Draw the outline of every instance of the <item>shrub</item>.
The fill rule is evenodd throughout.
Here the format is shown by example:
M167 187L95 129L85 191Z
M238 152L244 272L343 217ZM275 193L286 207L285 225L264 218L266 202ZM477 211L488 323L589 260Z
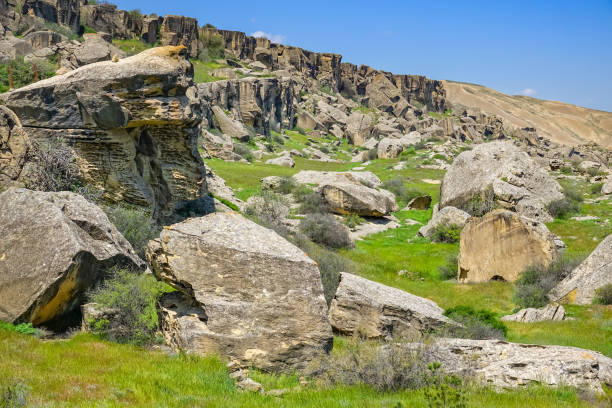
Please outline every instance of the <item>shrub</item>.
M448 309L443 314L459 323L464 327L447 326L443 331L443 335L446 336L449 334L453 337L472 339L505 339L507 335L507 328L492 312L482 309L475 309L470 306L459 305Z
M322 153L329 154L330 152L329 148L326 146L321 146L319 149Z
M395 178L388 180L384 182L382 187L387 190L393 192L397 199L407 203L414 198L423 194L417 190L413 189L409 189L405 186L405 182L404 178L400 177L395 177Z
M550 202L547 206L547 211L555 218L564 218L572 214L577 213L581 210L581 204L584 198L581 192L574 186L566 186L564 189L564 198Z
M34 82L35 80L34 72L32 63L24 61L23 57L20 57L5 64L0 64L0 94L9 90L9 66L12 70L13 84L14 88L20 88ZM54 76L57 65L45 60L40 59L36 63L38 74L40 80L46 79Z
M321 194L317 192L311 190L309 193L301 192L294 197L297 199L300 204L299 212L303 214L322 213L329 213L329 207L327 203Z
M279 185L277 191L278 191L283 194L290 194L295 188L295 184L294 180L290 177L281 177Z
M607 284L595 290L595 294L594 303L599 304L608 305L612 305L612 284Z
M24 408L28 406L27 397L29 393L28 387L26 387L23 383L17 382L9 382L5 384L0 384L0 408Z
M464 389L462 379L456 375L445 375L440 371L441 363L435 362L428 365L429 374L426 378L426 383L427 387L424 390L424 396L427 401L430 408L467 408L467 397L465 387Z
M602 187L603 187L603 183L601 182L597 183L594 183L589 186L589 190L591 194L597 194L601 193Z
M109 219L132 246L139 256L144 259L147 246L149 241L155 238L159 235L160 229L156 224L147 210L134 207L128 207L120 205L102 207Z
M0 330L10 331L22 334L31 335L35 335L39 334L39 331L33 327L31 323L22 323L15 325L1 321L0 322Z
M105 331L105 324L92 324L93 328L98 326L100 335L114 341L123 342L129 342L137 344L150 344L156 342L156 334L158 327L157 303L160 296L165 290L166 285L158 281L151 275L137 273L128 269L112 268L109 272L109 277L100 285L88 294L89 300L104 307L117 310L117 325L122 330Z
M446 265L439 266L438 271L440 280L445 280L456 279L458 272L458 256L448 256Z
M250 148L246 145L238 143L235 143L233 147L233 152L239 155L251 163L254 159L254 157L252 153Z
M285 218L289 215L289 209L285 199L280 195L271 191L264 191L248 200L247 205L245 209L245 213L250 216L254 217L263 223L273 228L280 224L281 220Z
M347 228L337 221L335 217L329 214L312 213L305 216L300 222L300 231L307 236L313 241L327 247L336 249L341 248L353 248L354 244L349 235Z
M590 167L585 170L585 173L591 177L599 176L605 174L602 170L596 167Z
M26 176L25 184L28 189L42 191L72 191L78 188L81 184L79 168L76 163L76 157L73 150L67 145L63 139L57 138L51 138L41 142L33 141L29 153L29 160L32 164Z
M423 140L420 141L412 145L413 146L415 150L425 150L427 147L427 142Z
M461 230L462 228L456 225L452 224L451 225L439 224L434 228L432 237L432 241L437 242L451 243L455 243L459 242Z
M576 267L581 263L582 258L572 258L562 257L546 267L540 266L533 266L528 268L524 271L516 282L513 300L519 307L524 308L533 307L537 308L546 305L548 302L547 294Z
M278 144L283 145L285 144L285 140L282 136L282 135L275 133L273 133L271 137L272 141Z
M343 222L348 228L353 229L357 226L362 224L366 221L358 215L353 213L352 213L350 214L349 214L345 217Z
M222 36L214 32L207 30L203 30L200 34L200 40L201 44L200 51L198 57L199 60L204 63L210 62L212 60L224 57L225 51L224 53L225 44L224 40Z
M311 363L306 371L325 386L364 385L370 386L379 391L394 391L410 389L419 389L426 386L427 367L426 348L410 348L403 344L393 343L382 346L379 342L367 342L354 338L344 340L342 348Z

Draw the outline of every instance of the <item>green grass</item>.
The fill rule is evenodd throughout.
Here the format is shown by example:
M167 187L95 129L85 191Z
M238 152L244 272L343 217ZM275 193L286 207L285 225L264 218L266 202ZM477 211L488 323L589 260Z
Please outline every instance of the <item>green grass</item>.
M214 77L211 72L217 69L230 67L228 65L222 64L217 63L213 61L205 63L198 60L191 60L194 67L194 81L197 83L213 82L225 79L225 78Z
M254 372L251 377L263 384L266 389L292 388L291 392L279 398L257 394L239 392L228 375L224 363L215 357L172 356L132 346L104 342L91 335L80 334L69 340L44 341L28 336L0 330L0 383L21 382L29 389L28 401L31 406L52 407L300 407L395 407L399 401L405 407L427 407L421 391L381 393L364 386L323 388L319 387L299 388L297 377L292 375L276 376ZM579 399L575 391L566 388L556 389L534 386L523 389L499 393L487 388L468 389L469 406L488 407L585 407L590 406Z
M129 56L135 55L157 45L148 44L138 39L123 39L125 40L118 39L114 39L112 42L114 46L120 49L124 52Z

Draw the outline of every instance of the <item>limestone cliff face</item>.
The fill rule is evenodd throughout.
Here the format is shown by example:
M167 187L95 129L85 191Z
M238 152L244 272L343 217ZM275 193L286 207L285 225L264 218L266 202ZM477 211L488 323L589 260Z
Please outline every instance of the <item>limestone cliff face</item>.
M232 112L234 118L239 118L243 123L252 127L261 134L269 135L271 129L279 132L281 128L291 128L295 126L294 116L297 111L297 99L295 95L294 82L291 78L258 78L251 77L242 79L221 81L198 84L198 93L202 104L203 116L211 123L213 115L212 106L219 106L224 110Z
M198 23L196 19L188 17L170 15L165 17L160 29L161 41L162 45L171 45L173 46L182 45L186 47L190 57L194 58L198 56L198 50L199 46L198 37Z
M74 31L78 31L80 24L80 0L25 0L22 4L22 14L29 14L37 16L49 21L69 27Z
M99 5L87 5L81 6L81 15L83 24L99 32L109 33L114 38L129 39L140 35L143 30L143 20L135 18L127 11L117 9L117 6L109 4L101 4Z
M105 190L105 199L111 202L122 202L151 208L157 218L170 217L174 212L194 209L194 205L202 204L206 189L203 163L197 151L197 142L201 119L200 102L193 81L193 66L182 55L185 47L159 47L115 63L109 61L92 64L2 95L0 99L18 116L30 138L41 139L57 136L66 139L75 149L84 179Z

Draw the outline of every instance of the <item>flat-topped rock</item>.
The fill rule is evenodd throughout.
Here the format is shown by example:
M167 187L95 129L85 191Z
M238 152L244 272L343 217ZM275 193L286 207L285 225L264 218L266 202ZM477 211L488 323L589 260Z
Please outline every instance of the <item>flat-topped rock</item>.
M554 304L550 304L542 308L529 308L523 309L511 315L503 316L500 320L507 321L512 321L526 323L531 323L545 321L562 321L565 317L565 310L563 306Z

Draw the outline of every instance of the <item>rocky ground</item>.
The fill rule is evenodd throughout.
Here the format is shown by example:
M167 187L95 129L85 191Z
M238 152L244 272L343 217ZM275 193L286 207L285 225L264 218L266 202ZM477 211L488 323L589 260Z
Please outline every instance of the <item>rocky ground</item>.
M194 18L145 16L108 5L74 1L0 1L0 63L46 66L38 80L14 75L0 95L0 378L0 403L22 401L38 406L187 406L336 406L342 401L351 406L432 406L431 392L441 390L437 377L473 406L588 406L609 404L612 384L611 298L612 286L612 153L606 148L611 129L604 123L595 145L589 137L569 140L508 118L502 112L455 103L445 83L419 76L399 75L341 62L341 55L307 51L212 27L200 27ZM441 364L439 375L427 363Z

